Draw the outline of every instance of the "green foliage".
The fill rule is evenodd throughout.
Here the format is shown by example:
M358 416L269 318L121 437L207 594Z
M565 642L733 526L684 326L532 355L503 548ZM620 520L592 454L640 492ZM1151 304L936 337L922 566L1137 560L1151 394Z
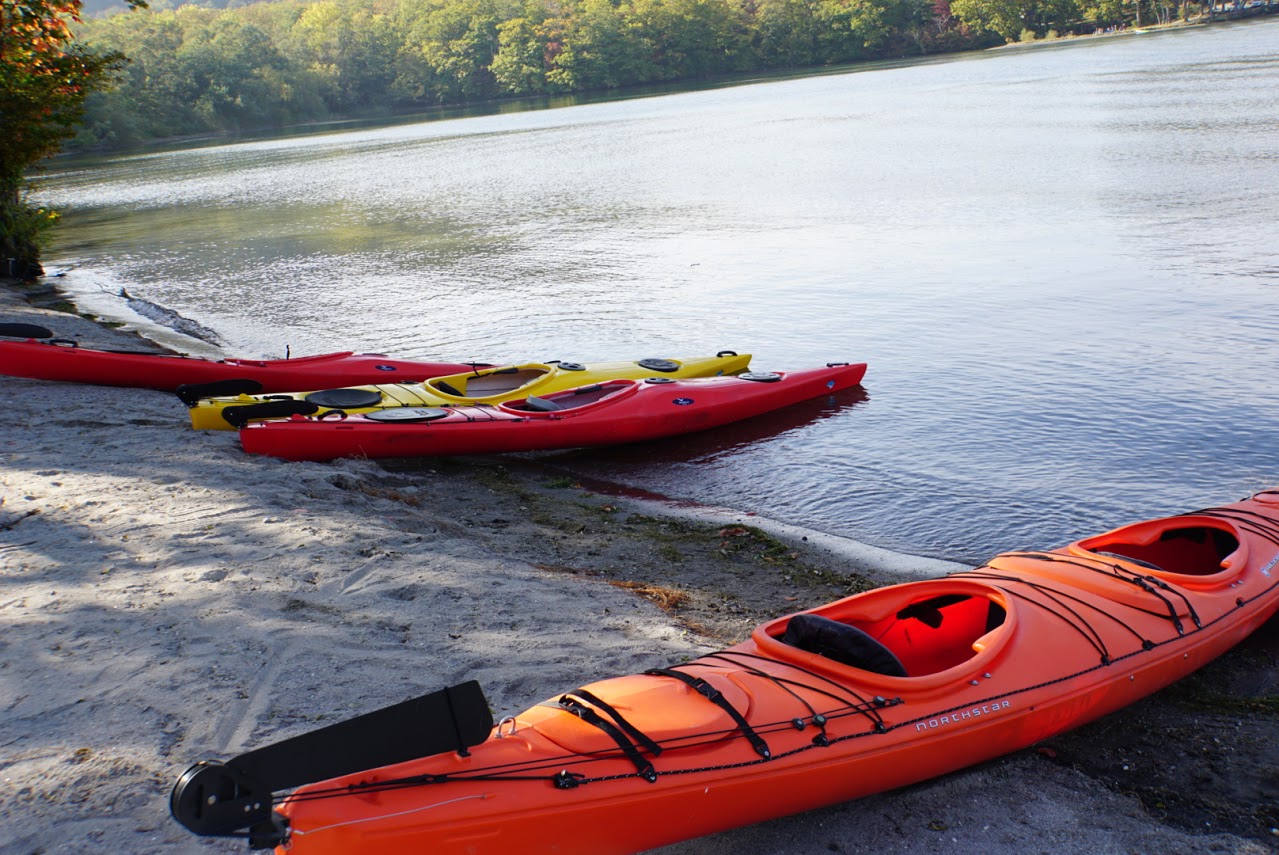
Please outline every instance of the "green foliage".
M272 126L342 116L366 115L499 98L598 90L764 69L821 65L921 51L931 24L931 42L956 50L979 44L966 32L933 20L932 0L270 0L246 5L215 3L159 9L144 15L114 15L89 21L81 28L83 39L100 50L119 52L133 60L115 92L89 99L87 119L78 144L123 145L154 138Z
M1119 24L1128 20L1129 12L1134 6L1129 0L1097 0L1097 2L1086 5L1081 9L1084 19L1095 23L1099 26L1110 26Z
M515 95L537 95L548 91L546 78L548 53L544 23L540 24L524 17L516 17L498 24L498 47L490 68L497 86Z
M1064 31L1082 19L1083 13L1077 0L952 0L951 12L967 25L996 33L1008 42L1021 41L1032 41L1043 36L1050 30Z
M815 4L810 0L761 0L757 8L755 35L757 52L766 68L794 68L819 64L818 40L822 29L814 12Z
M583 0L575 15L563 20L557 54L547 77L554 90L559 92L613 88L667 79L666 70L661 57L663 47L654 31L662 14L649 3L647 10L628 4L615 6L608 0Z

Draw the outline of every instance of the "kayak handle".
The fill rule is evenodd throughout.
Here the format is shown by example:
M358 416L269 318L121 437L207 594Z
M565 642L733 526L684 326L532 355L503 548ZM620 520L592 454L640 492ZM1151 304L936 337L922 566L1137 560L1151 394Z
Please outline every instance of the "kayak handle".
M199 836L241 836L248 829L252 848L269 848L283 842L287 835L272 822L273 793L263 784L235 766L212 761L203 761L191 766L179 779L170 795L170 813L179 823Z

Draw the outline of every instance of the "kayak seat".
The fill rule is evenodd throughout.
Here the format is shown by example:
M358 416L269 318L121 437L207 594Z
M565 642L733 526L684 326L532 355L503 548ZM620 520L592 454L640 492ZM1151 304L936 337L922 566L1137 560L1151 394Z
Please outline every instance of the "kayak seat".
M510 393L548 374L544 368L524 369L513 367L468 377L466 388L466 397L483 397Z
M781 641L794 647L832 659L846 665L886 676L901 677L908 676L906 670L896 655L883 644L857 627L821 616L810 614L799 614L790 619Z
M551 412L563 409L561 405L551 400L531 395L525 399L521 408L524 409L537 412Z

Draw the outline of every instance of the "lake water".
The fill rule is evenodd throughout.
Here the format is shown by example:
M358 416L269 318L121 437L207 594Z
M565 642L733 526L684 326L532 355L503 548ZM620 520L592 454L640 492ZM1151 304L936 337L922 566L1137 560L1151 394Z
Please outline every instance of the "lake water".
M58 242L45 260L90 310L129 318L117 290L167 306L221 334L226 355L274 356L353 348L423 358L574 361L750 351L756 370L802 368L834 361L868 361L864 393L794 409L717 436L553 457L578 472L677 497L726 506L908 552L973 561L1007 548L1048 547L1125 522L1231 500L1279 481L1279 21L1269 21L980 54L619 101L55 163L38 197L68 210Z

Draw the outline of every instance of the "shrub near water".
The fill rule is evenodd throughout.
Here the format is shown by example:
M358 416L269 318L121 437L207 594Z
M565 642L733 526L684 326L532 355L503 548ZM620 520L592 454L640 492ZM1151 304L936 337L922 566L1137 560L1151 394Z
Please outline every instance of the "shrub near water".
M0 277L23 279L39 274L40 270L36 261L50 231L60 218L57 212L41 207L30 207L24 197L20 196L16 204L0 205Z

